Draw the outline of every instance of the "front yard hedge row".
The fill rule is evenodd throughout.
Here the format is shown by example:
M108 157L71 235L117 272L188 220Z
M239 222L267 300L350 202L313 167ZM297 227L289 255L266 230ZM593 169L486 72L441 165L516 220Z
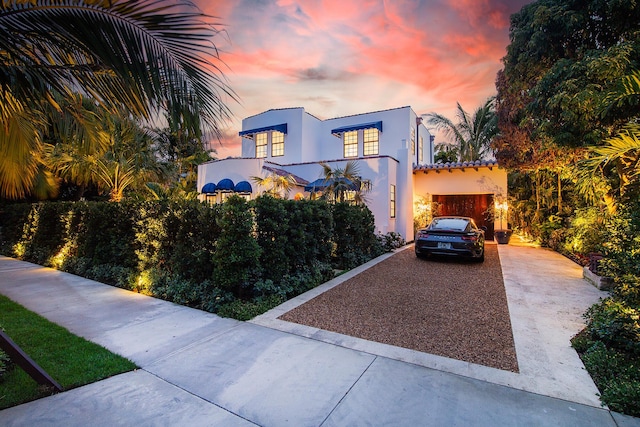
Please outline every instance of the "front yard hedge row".
M264 311L333 277L334 270L350 269L390 249L388 236L375 236L373 215L366 207L306 200L298 201L262 196L250 202L234 195L223 204L211 206L197 201L70 202L24 203L0 205L0 252L5 255L55 268L105 283L202 309L244 319Z

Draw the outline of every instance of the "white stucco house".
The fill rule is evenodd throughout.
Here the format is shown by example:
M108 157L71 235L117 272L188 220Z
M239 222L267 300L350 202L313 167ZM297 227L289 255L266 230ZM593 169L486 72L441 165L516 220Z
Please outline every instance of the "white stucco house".
M252 177L265 177L273 174L293 176L297 184L287 197L310 197L321 183L323 162L334 168L344 168L348 161L356 160L362 181L368 182L367 205L374 215L377 231L381 233L398 232L408 241L414 240L414 218L421 217L419 211L436 202L441 214L456 214L473 216L479 224L488 226L488 238L493 236L494 222L486 220L486 212L507 193L507 173L493 161L480 161L470 164L433 164L433 137L410 106L322 120L299 108L274 109L244 119L239 135L242 139L242 151L239 157L210 161L199 166L197 184L200 199L221 203L229 194L239 194L252 199L266 190L258 187Z

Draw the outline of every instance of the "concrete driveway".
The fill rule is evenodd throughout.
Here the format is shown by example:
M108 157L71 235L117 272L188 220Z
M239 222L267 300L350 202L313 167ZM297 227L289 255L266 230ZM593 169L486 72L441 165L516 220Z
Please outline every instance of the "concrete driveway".
M278 315L367 267L363 266L249 322L240 322L118 289L72 275L0 256L0 292L43 316L136 362L141 369L0 412L0 425L136 425L343 426L347 425L498 426L607 426L640 425L637 419L614 414L599 405L596 389L568 340L582 328L582 312L604 294L582 280L580 268L560 255L543 249L510 245L499 248L520 370L517 374L335 334L277 320Z

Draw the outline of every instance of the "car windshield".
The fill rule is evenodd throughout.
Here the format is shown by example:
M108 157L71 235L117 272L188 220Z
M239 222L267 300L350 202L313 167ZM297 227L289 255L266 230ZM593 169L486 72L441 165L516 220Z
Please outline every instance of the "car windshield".
M445 230L466 231L469 221L465 219L453 218L438 218L433 220L429 228L432 230Z

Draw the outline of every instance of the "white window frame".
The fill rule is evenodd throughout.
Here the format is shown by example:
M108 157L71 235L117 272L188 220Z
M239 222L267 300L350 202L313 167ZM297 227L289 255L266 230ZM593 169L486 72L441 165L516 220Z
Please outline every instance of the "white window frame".
M390 184L390 217L395 219L396 215L396 185L392 184Z
M415 142L416 132L414 127L411 127L410 135L411 147L411 154L414 156L416 152L416 146Z
M343 133L343 155L345 158L358 157L358 131L348 131Z
M268 136L267 132L261 132L256 134L255 138L256 150L256 158L267 158Z
M281 132L277 131L273 131L271 134L271 156L274 157L284 156L285 134Z
M363 134L363 156L379 155L379 132L377 128L370 128L368 129L364 129Z

